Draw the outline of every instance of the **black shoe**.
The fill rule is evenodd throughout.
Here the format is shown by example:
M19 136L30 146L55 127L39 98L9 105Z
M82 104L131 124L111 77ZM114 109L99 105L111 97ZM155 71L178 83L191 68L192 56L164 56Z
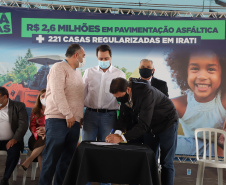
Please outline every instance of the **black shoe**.
M0 183L0 185L9 185L9 184L8 180L4 179L2 179Z
M27 169L25 166L21 165L20 165L19 169L23 169L25 172Z

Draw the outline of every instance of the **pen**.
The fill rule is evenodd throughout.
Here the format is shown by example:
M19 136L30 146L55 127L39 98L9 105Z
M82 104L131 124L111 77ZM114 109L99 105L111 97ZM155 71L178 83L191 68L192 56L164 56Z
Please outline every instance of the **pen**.
M113 134L114 133L114 129L112 129L110 133L111 134Z

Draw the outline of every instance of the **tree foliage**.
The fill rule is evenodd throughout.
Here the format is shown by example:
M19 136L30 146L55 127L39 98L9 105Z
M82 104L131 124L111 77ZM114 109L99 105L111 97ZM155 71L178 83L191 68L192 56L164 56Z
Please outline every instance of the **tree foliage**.
M131 76L132 72L127 72L127 69L124 67L120 68L119 66L114 66L124 72L126 75L126 79L127 79Z
M11 72L7 71L7 74L1 75L0 76L0 84L1 86L10 81L14 82L12 83L17 83L26 82L26 83L30 82L34 80L34 76L37 72L37 68L34 63L28 61L28 58L32 58L33 56L30 49L28 49L28 50L24 57L20 56L16 59L15 66Z

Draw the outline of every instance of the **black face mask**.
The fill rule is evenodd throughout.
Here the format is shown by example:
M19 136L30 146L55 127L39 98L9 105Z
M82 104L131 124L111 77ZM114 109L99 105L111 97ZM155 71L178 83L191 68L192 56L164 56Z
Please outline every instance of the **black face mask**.
M143 78L148 78L152 76L153 74L153 69L143 68L141 69L139 69L140 76Z
M127 93L122 97L120 97L116 98L118 102L121 102L123 104L127 102L128 102L129 96Z

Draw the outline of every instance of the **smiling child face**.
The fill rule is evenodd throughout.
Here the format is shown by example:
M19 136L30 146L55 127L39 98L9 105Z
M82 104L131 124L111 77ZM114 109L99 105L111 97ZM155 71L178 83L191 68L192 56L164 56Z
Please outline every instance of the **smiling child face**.
M188 77L187 81L189 86L194 93L194 98L195 96L196 101L204 103L205 102L211 101L216 95L217 91L220 86L221 82L221 68L218 57L213 53L201 53L199 54L191 55L188 66Z

